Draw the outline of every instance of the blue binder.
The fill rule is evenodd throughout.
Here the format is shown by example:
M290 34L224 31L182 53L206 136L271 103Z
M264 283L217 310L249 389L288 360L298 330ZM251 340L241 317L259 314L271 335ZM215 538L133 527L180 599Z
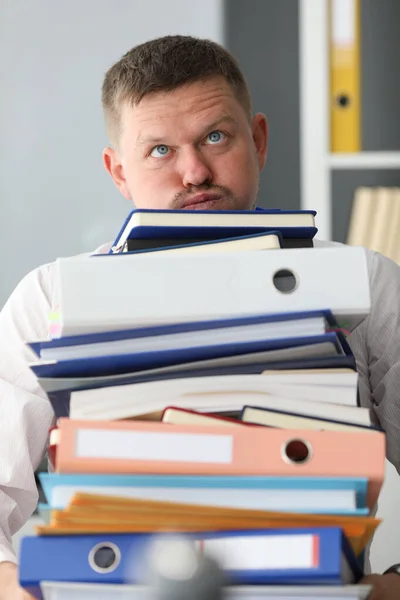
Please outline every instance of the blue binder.
M244 239L249 240L260 237L264 237L272 234L278 238L280 247L283 248L284 244L282 233L277 230L270 230L259 233L242 234L236 235L236 230L234 236L229 236L230 228L223 228L225 234L221 240L221 232L217 239L213 238L209 239L203 239L200 242L190 230L189 237L182 238L170 237L161 240L157 237L155 248L153 239L151 237L151 247L148 247L125 251L124 254L133 254L137 255L152 252L166 251L179 247L180 249L193 247L206 246L221 242L236 242ZM145 246L150 245L147 238ZM129 236L129 242L133 239ZM204 229L203 232L202 238L204 238Z
M318 311L283 313L244 317L192 322L161 325L150 327L140 327L133 329L67 336L50 340L28 343L28 346L40 357L41 350L55 349L74 346L84 346L90 344L98 344L153 337L178 335L182 333L209 331L211 335L216 330L225 330L231 328L244 328L255 325L282 323L300 322L306 319L320 319L324 321L326 329L338 329L338 324L331 311L322 309Z
M368 483L367 478L317 477L299 477L217 476L155 475L108 475L39 473L39 480L48 503L54 508L64 508L66 504L55 506L52 500L53 494L56 488L72 488L77 490L91 488L145 488L150 489L161 488L190 489L197 490L208 489L213 490L217 493L224 490L243 490L250 491L287 490L289 494L296 490L322 490L328 492L335 490L347 490L354 491L356 495L356 511L319 510L325 514L332 512L347 514L369 514L366 505L366 498ZM312 512L303 507L301 513ZM313 513L319 512L313 509ZM292 512L297 512L293 508Z
M283 585L337 585L357 582L362 576L362 570L340 528L321 528L281 529L220 532L216 533L188 534L188 539L204 541L204 549L220 559L228 582L233 585ZM40 581L122 584L129 583L140 583L143 575L144 560L154 536L145 534L119 534L115 535L49 536L24 538L21 545L19 577L21 586L37 597L41 598ZM283 550L277 567L274 548L275 543L288 550L295 540L302 543L307 555L287 559ZM215 555L215 541L223 542L222 555L220 546ZM246 548L255 553L249 561L249 554L239 552ZM236 549L236 556L232 560L232 552Z
M130 224L132 217L138 213L173 213L178 211L170 210L163 210L137 209L130 212L127 216L121 228L112 245L109 253L113 254L113 248L117 248L120 244L128 239L153 239L162 238L177 239L188 238L195 239L200 237L211 239L220 239L245 236L251 234L264 233L268 231L280 231L283 238L313 238L317 231L317 227L286 227L266 226L262 225L260 220L260 226L253 227L245 226L225 226L221 227L205 226L186 227L174 226L160 226L140 225L133 227ZM315 216L317 212L312 210L302 211L284 211L280 209L262 209L257 206L256 211L240 211L240 215L260 213L294 215L306 213ZM238 211L201 211L202 215L212 213L214 216L216 212L223 215L231 214L238 215ZM185 214L195 213L198 218L199 211L193 211L187 210Z
M321 335L289 338L230 344L219 344L211 346L189 347L162 351L125 354L47 362L30 364L30 367L38 378L75 377L79 376L92 377L118 374L159 368L204 360L208 360L280 349L330 342L336 347L337 355L346 355L348 350L343 348L344 340L338 332L331 332Z

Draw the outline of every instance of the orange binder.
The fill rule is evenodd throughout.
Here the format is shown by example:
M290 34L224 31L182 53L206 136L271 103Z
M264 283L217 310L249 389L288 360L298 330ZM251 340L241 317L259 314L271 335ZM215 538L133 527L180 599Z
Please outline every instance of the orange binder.
M161 423L122 421L80 421L63 418L59 420L60 434L60 443L57 450L56 471L60 473L118 473L240 475L289 476L316 476L367 477L369 481L368 505L371 509L375 504L384 478L385 466L385 435L381 432L306 431L257 427L240 427L185 425L168 425Z
M360 62L360 0L330 0L330 70L331 104L330 114L331 118L331 152L359 152L361 148L361 137Z
M277 512L197 505L187 505L182 503L113 497L83 493L77 493L72 499L69 505L63 510L52 510L50 525L38 526L37 531L40 535L52 535L98 533L149 533L159 531L176 531L184 532L236 530L268 528L285 528L321 526L338 526L342 528L356 553L360 553L371 538L381 520L372 517L337 515L319 515Z

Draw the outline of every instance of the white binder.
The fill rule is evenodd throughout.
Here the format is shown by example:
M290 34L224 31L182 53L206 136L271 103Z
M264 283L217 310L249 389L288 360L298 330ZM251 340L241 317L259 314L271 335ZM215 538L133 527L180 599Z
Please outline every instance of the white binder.
M354 585L352 586L252 586L245 586L226 588L226 600L305 600L309 599L318 600L367 600L372 586L362 585ZM150 595L149 590L144 587L131 585L88 584L76 583L42 582L41 586L44 600L154 600L154 595Z
M159 256L157 252L140 255L108 255L57 260L61 317L61 336L102 330L103 331L155 324L206 320L258 314L331 309L344 329L351 329L367 315L370 309L370 293L365 249L357 247L337 247L285 249L242 253Z

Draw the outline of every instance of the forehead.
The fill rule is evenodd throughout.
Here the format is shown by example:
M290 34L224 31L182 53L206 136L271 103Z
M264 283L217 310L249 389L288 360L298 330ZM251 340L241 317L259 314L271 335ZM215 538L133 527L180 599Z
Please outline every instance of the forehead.
M224 78L217 77L180 86L173 91L152 93L145 96L138 105L123 104L121 115L123 134L134 134L138 139L146 135L157 134L160 129L167 130L171 127L176 127L179 123L179 129L186 127L195 129L215 120L228 116L238 120L246 117L244 109L236 97L232 88Z

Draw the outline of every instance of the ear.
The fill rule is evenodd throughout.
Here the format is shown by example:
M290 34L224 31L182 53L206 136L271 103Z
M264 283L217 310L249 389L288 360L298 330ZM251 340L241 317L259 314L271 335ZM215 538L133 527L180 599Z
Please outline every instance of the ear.
M256 113L252 120L252 134L258 160L259 168L261 172L265 164L266 160L267 153L268 135L268 124L265 115L261 113Z
M103 152L103 159L104 165L106 169L111 176L115 184L123 196L128 200L132 200L127 184L124 173L124 168L121 161L117 151L109 147L106 147Z

